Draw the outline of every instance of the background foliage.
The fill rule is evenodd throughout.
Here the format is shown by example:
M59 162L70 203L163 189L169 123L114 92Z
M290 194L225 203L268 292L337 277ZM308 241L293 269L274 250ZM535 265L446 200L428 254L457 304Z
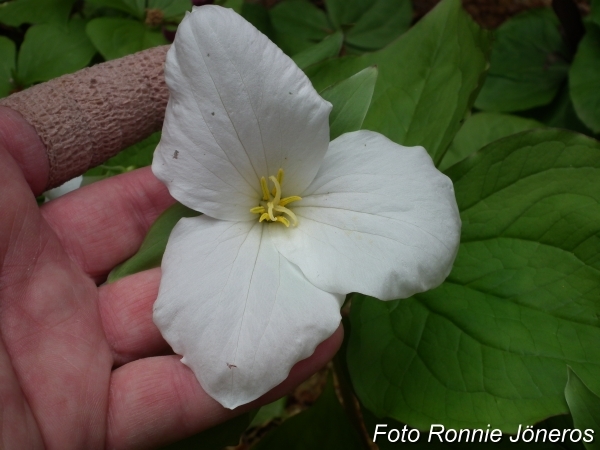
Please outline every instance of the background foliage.
M594 0L584 17L571 1L560 1L564 9L532 9L507 20L493 33L484 30L469 17L458 0L444 0L426 16L416 21L410 0L286 0L275 2L224 0L220 4L235 9L281 47L305 71L320 94L334 105L330 119L331 137L362 128L378 131L402 145L424 145L439 168L453 180L463 225L460 250L451 275L439 288L412 297L385 303L355 293L343 308L347 339L331 365L303 388L271 405L169 447L216 449L242 441L238 448L277 449L370 449L375 423L426 430L435 422L450 428L499 428L505 433L515 433L519 425L540 428L595 428L597 439L586 447L598 449L600 414L600 142L600 0ZM171 41L179 21L193 5L187 0L13 0L0 3L0 97L78 69ZM114 269L108 282L159 265L171 229L180 217L198 214L178 204L160 216L137 254ZM86 174L85 183L149 165L161 133L156 133ZM542 448L583 448L583 444L544 444Z

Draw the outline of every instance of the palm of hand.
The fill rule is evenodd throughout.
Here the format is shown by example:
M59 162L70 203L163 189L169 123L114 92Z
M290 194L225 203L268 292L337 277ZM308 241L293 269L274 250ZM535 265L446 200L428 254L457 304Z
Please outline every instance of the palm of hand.
M32 193L44 188L48 171L44 148L34 130L16 114L0 107L0 336L0 448L149 448L184 437L231 418L236 412L225 410L203 392L190 370L179 362L179 356L165 354L170 350L152 322L152 304L156 298L160 276L160 269L150 270L98 288L96 282L103 279L112 267L135 252L153 220L173 202L166 189L146 168L93 185L38 208ZM322 366L340 345L341 331L319 347L312 357L297 364L287 380L255 403L241 408L248 409L275 399Z

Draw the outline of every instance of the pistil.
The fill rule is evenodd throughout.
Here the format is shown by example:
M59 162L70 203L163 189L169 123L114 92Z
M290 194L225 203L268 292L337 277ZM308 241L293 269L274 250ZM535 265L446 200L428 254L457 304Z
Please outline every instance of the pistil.
M260 182L261 188L263 195L261 205L250 209L250 212L260 215L259 222L267 221L268 222L280 222L288 228L290 224L290 219L293 226L296 226L298 222L296 215L289 209L284 206L292 202L301 200L300 196L292 196L281 199L281 195L282 191L281 186L284 174L283 170L279 169L277 176L270 176L269 179L273 184L273 188L270 193L268 187L268 183L265 177L261 177ZM283 216L282 214L288 215L289 219Z

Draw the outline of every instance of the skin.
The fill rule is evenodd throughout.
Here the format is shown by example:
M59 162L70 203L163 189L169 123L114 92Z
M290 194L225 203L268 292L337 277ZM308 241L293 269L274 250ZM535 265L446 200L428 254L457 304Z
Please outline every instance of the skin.
M165 187L145 168L84 187L39 208L34 197L45 188L49 170L44 147L33 128L16 112L0 108L0 449L142 449L153 448L187 437L280 397L323 366L339 348L343 333L341 327L307 359L295 365L287 380L256 401L232 411L222 407L204 392L191 371L173 354L152 321L152 305L156 298L160 279L160 268L127 277L113 284L98 287L112 267L136 252L147 230L159 214L174 202Z

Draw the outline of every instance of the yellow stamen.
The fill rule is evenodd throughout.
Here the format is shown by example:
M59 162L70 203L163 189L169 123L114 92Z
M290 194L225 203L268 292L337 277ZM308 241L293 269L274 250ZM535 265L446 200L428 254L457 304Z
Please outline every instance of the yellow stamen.
M278 171L277 178L279 185L281 185L283 181L283 177L284 173L283 169L280 168ZM275 196L276 194L276 187L274 187L272 191L272 195Z
M269 192L267 179L261 176L260 183L263 196L260 205L250 209L250 213L260 214L259 222L267 221L268 222L280 223L289 228L291 220L292 226L296 226L298 222L296 215L289 209L284 207L290 203L301 200L300 196L290 196L282 199L282 184L284 176L284 171L279 169L276 177L271 175L268 179L273 183L273 190ZM288 215L289 219L283 216L282 214Z
M283 206L282 207L292 202L302 200L302 198L298 196L291 196L280 200L279 205L279 206Z
M284 214L287 214L292 220L293 225L296 226L298 222L296 215L290 210L280 205L274 207L275 211L280 212ZM277 216L280 217L282 216Z
M261 187L263 194L263 200L266 201L270 201L270 197L267 184L265 177L261 177L260 181Z
M289 222L285 217L281 216L277 216L276 219L276 221L281 223L287 227L289 228L290 223Z

